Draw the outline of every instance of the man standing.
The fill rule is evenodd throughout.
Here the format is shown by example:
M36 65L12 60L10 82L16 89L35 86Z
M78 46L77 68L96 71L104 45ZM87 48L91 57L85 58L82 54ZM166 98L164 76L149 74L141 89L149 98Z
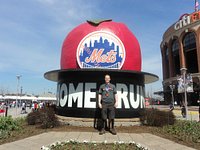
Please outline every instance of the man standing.
M103 127L100 132L99 134L101 135L105 133L105 129L107 121L106 121L108 117L109 120L109 131L114 135L116 135L116 132L114 127L115 109L117 107L118 103L118 99L116 89L114 85L110 83L111 77L110 79L110 75L105 75L105 83L100 86L99 91L99 96L98 103L100 110L101 108L101 112L103 123Z

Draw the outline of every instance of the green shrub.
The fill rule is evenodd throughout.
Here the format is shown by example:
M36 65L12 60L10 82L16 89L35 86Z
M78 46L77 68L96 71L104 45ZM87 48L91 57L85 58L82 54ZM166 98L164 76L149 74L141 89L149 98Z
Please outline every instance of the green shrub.
M4 130L0 130L0 139L4 139L8 137L9 136L11 131Z
M179 120L173 125L167 126L166 125L163 129L164 131L173 135L176 135L179 139L184 140L195 142L200 142L200 123L199 123L195 121Z
M172 111L164 111L153 108L148 108L150 109L145 109L140 112L140 120L143 125L147 125L151 126L162 127L166 125L173 125L175 123L176 119L176 118Z
M21 129L23 121L23 119L22 118L14 119L10 116L6 117L0 117L0 139L2 139L8 137L11 133L11 131L16 130L17 130Z
M48 107L47 108L41 109L37 110L39 111L34 111L28 114L27 119L28 126L29 125L33 125L38 124L43 128L49 128L54 127L58 125L59 125L59 123L58 119L55 114L55 112L52 108Z
M10 116L6 117L0 117L0 130L4 130L7 131L5 130L9 131L16 130L20 128L20 120L14 119Z

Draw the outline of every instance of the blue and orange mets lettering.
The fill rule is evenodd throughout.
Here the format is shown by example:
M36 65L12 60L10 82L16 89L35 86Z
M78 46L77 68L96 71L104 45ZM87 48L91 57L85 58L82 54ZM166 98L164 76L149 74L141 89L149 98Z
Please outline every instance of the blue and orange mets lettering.
M108 52L105 54L103 54L104 50L105 49L99 49L101 50L96 49L95 48L90 56L85 58L85 62L88 63L92 62L93 63L97 62L98 63L112 63L116 62L116 58L117 52L113 51L115 50L110 50L110 52Z
M78 48L77 49L77 61L81 69L82 68L103 68L116 69L120 69L122 66L124 62L125 58L125 49L122 42L121 41L117 36L112 33L105 31L97 31L89 34L85 37L83 39L79 44Z

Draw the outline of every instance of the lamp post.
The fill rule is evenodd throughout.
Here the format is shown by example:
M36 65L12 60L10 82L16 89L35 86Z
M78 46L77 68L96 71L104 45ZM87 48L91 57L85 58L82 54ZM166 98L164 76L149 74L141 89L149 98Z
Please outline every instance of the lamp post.
M16 76L17 80L17 92L16 105L17 105L18 102L19 92L20 79L22 76L23 75L18 75ZM17 108L18 107L16 107L16 108Z
M22 106L21 98L23 89L22 85L20 88L20 105Z
M181 71L182 76L183 74L183 78L184 92L184 98L185 110L186 120L188 120L188 109L187 104L188 106L187 99L187 89L186 78L186 74L187 68L182 68L180 69Z
M174 110L174 93L175 85L174 84L170 84L169 86L171 90L172 100L172 104Z

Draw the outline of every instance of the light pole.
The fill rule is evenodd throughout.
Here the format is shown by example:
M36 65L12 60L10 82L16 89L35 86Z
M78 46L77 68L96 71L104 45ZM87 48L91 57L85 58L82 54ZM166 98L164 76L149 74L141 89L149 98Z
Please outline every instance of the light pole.
M17 106L19 94L19 91L20 79L22 76L23 75L16 75L17 81L17 92L16 105Z
M20 105L22 105L21 99L23 88L21 85L20 90Z
M187 68L182 68L180 69L181 71L182 76L183 74L183 78L184 90L184 98L185 110L186 120L188 120L188 109L187 104L188 106L187 99L187 89L186 78L186 74Z
M174 93L175 85L174 84L170 84L169 86L171 90L172 100L172 104L174 110Z

